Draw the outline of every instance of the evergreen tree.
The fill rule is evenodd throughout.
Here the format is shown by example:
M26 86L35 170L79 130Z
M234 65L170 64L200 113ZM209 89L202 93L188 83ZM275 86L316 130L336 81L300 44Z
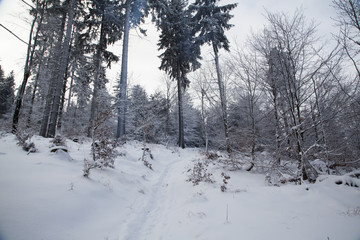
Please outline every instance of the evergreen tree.
M101 98L106 90L105 85L106 83L105 70L102 62L107 62L107 67L110 67L112 62L118 61L118 57L107 49L108 45L112 44L121 39L122 33L123 21L122 6L120 1L102 0L93 0L91 3L90 12L89 16L86 16L90 32L92 28L96 28L100 29L95 34L98 39L98 43L92 48L94 49L93 64L93 94L91 104L90 119L89 124L88 135L91 135L92 124L97 121L96 119L100 109L102 99Z
M12 71L8 77L4 77L4 73L0 65L0 118L4 118L4 117L10 110L13 104L14 98L14 74Z
M127 74L128 54L129 36L130 28L137 27L147 14L148 8L147 0L136 0L132 1L130 0L126 0L125 5L125 12L124 33L122 55L121 74L120 78L119 87L120 91L118 97L118 122L116 134L116 137L119 138L123 137L125 133L126 113L126 109L127 95L126 97L127 89ZM141 32L145 33L142 29Z
M149 102L150 114L155 118L152 122L152 126L150 134L148 136L149 141L151 141L157 143L162 143L166 144L168 141L169 132L169 127L168 125L169 123L170 107L166 98L161 92L156 92L150 96Z
M68 11L67 23L66 28L65 34L62 46L62 51L57 74L53 80L57 82L54 83L55 90L54 88L54 94L51 111L48 127L47 137L55 137L59 119L59 114L62 113L62 107L61 100L65 93L65 90L67 78L67 73L70 47L71 43L71 38L74 21L75 9L75 0L70 0L67 7Z
M128 132L132 137L132 138L142 142L144 133L146 126L148 123L148 119L151 118L150 114L150 110L147 93L140 85L134 85L130 90L130 94L129 99L127 119L128 123Z
M51 57L53 68L50 78L49 87L46 96L46 100L41 124L40 135L44 137L53 137L55 136L61 101L61 97L63 93L64 84L66 84L67 69L69 57L69 53L71 41L71 35L73 27L76 4L75 0L70 0L69 2L65 2L61 4L58 1L54 6L54 11L61 16L61 21L60 25L57 25L59 33L56 37L55 43L51 50L55 53Z
M183 105L184 109L184 139L186 146L193 147L199 147L201 142L202 142L201 137L201 115L199 110L195 108L194 108L191 96L188 92L185 92L184 97L184 101Z
M178 135L179 133L178 144L180 147L185 148L184 135L183 104L183 91L190 83L186 75L190 72L195 70L200 67L199 58L200 60L200 47L195 37L193 29L195 24L191 21L190 11L186 7L186 2L182 0L170 0L168 1L163 1L162 4L157 11L158 21L158 26L161 31L160 37L158 45L160 50L165 50L160 54L161 62L160 69L168 73L171 78L177 80L178 100L178 120L179 126Z
M28 80L31 74L31 69L33 65L33 61L34 57L35 49L37 45L37 40L40 30L42 23L43 18L43 14L39 10L40 6L43 7L45 6L45 2L40 3L38 0L36 3L36 8L31 9L30 14L34 16L31 26L29 35L29 39L26 57L24 69L24 73L22 82L17 94L15 102L15 108L13 116L12 127L12 132L16 134L21 111L23 98ZM33 40L33 34L37 24L37 29ZM34 42L31 41L34 40Z

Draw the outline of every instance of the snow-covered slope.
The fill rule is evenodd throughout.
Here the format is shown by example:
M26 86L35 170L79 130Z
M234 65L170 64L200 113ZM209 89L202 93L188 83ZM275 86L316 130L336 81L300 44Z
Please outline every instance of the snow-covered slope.
M255 239L307 239L347 239L360 240L360 188L334 184L331 177L323 177L321 182L306 187L291 185L276 187L265 186L264 176L241 171L235 172L226 172L230 177L226 192L220 191L224 169L215 164L210 167L215 184L201 183L196 186L186 180L195 161L204 157L195 149L186 149L168 148L158 145L149 145L154 158L151 162L154 170L147 169L140 160L142 144L130 142L119 150L126 155L116 158L115 169L92 170L88 179L82 176L83 162L84 158L89 158L90 143L79 144L71 141L67 141L69 153L51 153L49 139L33 136L38 152L27 155L16 143L14 135L7 135L0 138L0 240L38 240L77 240L81 239L92 240L112 239L147 240L236 239L250 240Z

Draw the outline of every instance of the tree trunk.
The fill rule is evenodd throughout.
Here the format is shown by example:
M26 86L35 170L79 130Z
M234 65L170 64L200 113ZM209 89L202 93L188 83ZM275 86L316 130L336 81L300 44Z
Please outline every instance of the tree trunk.
M26 60L24 70L24 74L22 83L16 97L14 115L13 113L12 131L13 135L17 133L18 124L19 120L20 112L22 105L22 101L28 80L31 74L31 70L33 59L33 57L35 50L37 42L38 34L40 30L41 23L41 19L37 29L37 30L34 41L34 45L32 47L32 36L35 24L37 20L37 14L36 14L33 20L30 31L29 37L29 41L27 51Z
M30 108L28 114L26 127L29 128L31 127L31 118L33 110L33 107L35 100L37 88L40 74L41 62L38 67L38 71L34 82L34 87L32 93L30 104Z
M45 102L45 105L42 119L40 131L39 135L43 137L47 137L49 125L49 120L54 93L56 85L56 78L51 78L50 81L48 90ZM61 48L62 41L64 36L64 32L66 20L66 13L62 13L62 16L60 28L58 29L60 33L58 37L57 42L54 47L52 47L53 54L52 61L54 62L61 56L60 53L59 49ZM52 72L52 76L57 76L58 71L59 70L55 68ZM57 65L55 62L55 66Z
M71 101L72 91L74 79L75 73L75 72L73 69L71 76L71 77L70 83L68 96L67 109L71 108L70 107Z
M67 82L66 80L68 76L68 66L65 72L65 75L63 83L63 88L62 92L60 105L58 113L57 130L57 131L61 131L62 126L63 112L65 101L65 95Z
M276 154L277 164L280 165L281 163L280 146L281 146L280 129L280 122L278 106L277 94L277 90L275 86L273 86L272 89L274 109L275 127L275 132L276 150Z
M318 88L314 79L312 77L314 91L315 97L315 105L318 112L318 116L320 125L320 129L322 136L321 140L324 145L325 155L325 160L327 169L327 173L330 174L329 163L329 151L328 146L326 133L324 125L325 125L324 122L322 112L319 101L319 97ZM317 143L320 140L318 136L317 124L315 122L315 113L313 113L314 117L314 124L316 136L317 136L316 139Z
M208 154L208 136L207 123L205 111L204 100L205 94L205 90L201 88L201 112L203 128L205 140L205 146L206 154Z
M184 135L184 129L183 110L183 104L182 85L182 79L180 71L180 67L178 65L177 75L177 79L178 97L178 119L179 123L178 128L179 133L178 134L178 146L184 149L185 148Z
M225 92L224 85L222 78L219 62L218 51L217 47L213 44L213 48L215 57L214 57L217 75L218 84L219 86L220 100L221 104L222 118L224 126L224 131L226 143L226 149L229 154L231 151L229 137L228 125L227 110L227 105Z
M127 92L127 75L128 53L129 36L130 26L130 10L131 4L130 6L131 1L127 0L126 3L125 24L123 44L122 55L122 62L121 69L120 86L118 116L118 122L116 136L118 138L123 138L126 132L125 131L126 118Z
M75 0L70 0L68 14L68 18L67 22L66 33L63 45L62 50L60 61L59 71L56 77L54 96L54 100L52 106L50 117L49 125L49 129L46 137L55 137L58 117L61 102L61 98L63 89L64 82L67 80L65 79L68 62L69 50L70 50L71 36L73 23L74 13L74 4Z
M255 157L256 139L256 127L254 109L254 103L253 94L254 93L250 92L249 110L250 110L249 114L251 119L251 159L252 157L251 163L254 164L255 162ZM251 89L251 86L250 87Z

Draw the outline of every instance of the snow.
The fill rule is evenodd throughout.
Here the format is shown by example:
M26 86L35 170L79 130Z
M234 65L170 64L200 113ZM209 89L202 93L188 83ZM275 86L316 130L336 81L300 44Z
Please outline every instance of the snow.
M50 152L50 140L36 136L32 138L39 152L27 154L16 143L16 138L12 135L3 135L0 139L0 240L43 239L55 240L72 239L145 240L160 239L167 240L202 239L207 240L230 239L293 239L317 239L360 239L360 189L345 185L350 176L321 176L317 183L305 186L285 185L278 187L265 185L265 175L242 171L227 171L218 164L210 164L209 169L216 183L201 183L195 186L189 181L189 171L197 160L204 158L199 150L170 148L159 145L148 145L154 157L151 161L153 171L143 165L141 158L143 144L131 141L118 150L125 154L115 160L115 169L92 169L89 179L82 176L83 160L89 158L90 142L78 143L66 140L68 152L58 151L54 153ZM223 171L230 177L226 192L220 192ZM344 184L335 184L341 178Z

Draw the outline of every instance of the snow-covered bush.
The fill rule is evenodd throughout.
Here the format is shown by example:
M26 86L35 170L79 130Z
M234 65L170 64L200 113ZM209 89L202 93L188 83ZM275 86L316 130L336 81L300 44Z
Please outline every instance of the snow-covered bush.
M89 160L85 158L84 160L84 164L83 175L84 177L88 177L90 173L90 170L96 168L97 166L96 162Z
M65 145L65 140L62 136L58 134L58 135L55 136L51 142L54 146L65 146L66 144Z
M333 184L359 188L360 186L360 171L359 170L343 175L339 176L333 175L324 175L320 176L317 180L318 183L328 183L328 182Z
M60 135L59 134L57 135L53 138L53 140L49 141L53 144L50 147L50 151L53 152L57 152L59 150L63 150L61 151L67 152L68 150L66 146L66 145L65 141L66 142L65 138L64 138Z
M194 186L199 184L200 182L204 182L213 183L214 181L212 178L212 173L209 173L208 171L209 161L203 161L199 160L194 164L193 168L188 170L190 173L189 179L186 181L192 182Z
M153 159L153 156L149 148L144 144L143 148L142 149L143 153L141 158L140 159L142 162L143 160L144 165L150 169L153 170L152 165L147 159L147 155L148 157L149 155L150 159Z
M97 162L101 167L109 167L113 168L114 166L114 162L115 158L119 155L116 149L117 145L117 141L106 138L104 138L93 142L92 147L93 160Z
M112 134L112 130L109 126L109 120L112 115L111 110L110 110L99 113L97 118L92 124L91 131L92 139L91 150L92 160L84 159L84 168L83 172L85 177L88 177L91 169L98 168L102 169L107 167L114 168L114 164L115 158L120 155L116 149L118 142L114 139L108 138Z
M222 171L221 175L223 179L223 183L220 187L221 191L224 192L227 190L226 184L227 186L228 182L229 178L230 180L230 176L223 172Z
M279 166L275 165L275 166L270 167L266 173L265 180L265 185L268 186L279 186L282 184L295 183L295 185L298 181L298 179L296 175L296 171L295 167L291 169L291 166Z
M319 173L323 173L323 174L327 173L328 169L328 168L327 164L323 161L319 159L317 159L313 161L312 160L311 164Z
M215 160L219 158L220 156L221 155L216 152L210 151L206 153L206 157L211 160Z
M107 139L100 139L102 140L94 141L92 144L91 149L92 155L92 159L90 160L85 158L84 161L83 177L88 177L91 169L98 168L102 169L107 167L114 168L114 163L115 159L119 154L116 149L117 145L117 142L113 140Z
M344 214L348 216L360 216L360 207L359 206L352 209L347 210Z
M28 152L28 154L31 153L36 152L37 150L35 146L35 143L31 141L32 135L22 132L18 132L16 135L16 136L18 140L18 145L20 145L24 151Z

